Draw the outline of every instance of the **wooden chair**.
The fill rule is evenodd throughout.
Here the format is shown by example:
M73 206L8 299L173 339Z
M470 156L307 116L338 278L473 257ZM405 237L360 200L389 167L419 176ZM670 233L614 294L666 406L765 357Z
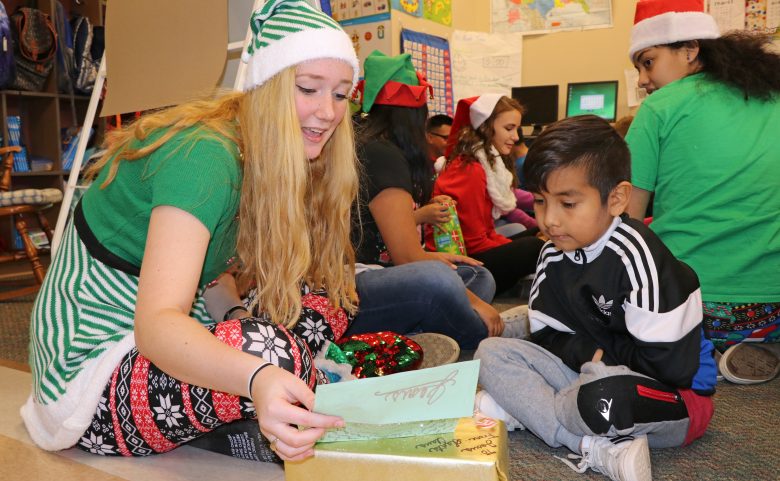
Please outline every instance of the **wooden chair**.
M0 218L11 217L16 229L21 237L24 247L22 251L14 251L10 249L6 252L0 252L0 263L11 262L26 259L30 262L35 285L22 287L7 291L0 291L0 302L17 297L35 293L39 290L45 275L45 270L39 258L39 250L30 238L26 216L37 218L37 222L46 235L50 244L52 240L52 231L43 213L45 209L62 200L62 192L57 189L24 189L15 191L11 189L11 173L13 169L14 157L14 152L20 152L21 148L17 146L0 147L0 157L2 157L2 177L0 177Z

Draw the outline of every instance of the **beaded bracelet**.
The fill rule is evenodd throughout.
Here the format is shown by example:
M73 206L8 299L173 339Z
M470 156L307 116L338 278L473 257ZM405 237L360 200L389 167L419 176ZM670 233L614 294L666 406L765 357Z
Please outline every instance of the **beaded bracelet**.
M263 361L265 362L258 367L256 369L249 378L248 383L248 388L247 390L248 396L251 400L251 390L253 382L257 374L265 368L272 365L273 364L267 361Z
M227 321L233 319L232 315L233 315L234 312L241 310L246 310L246 307L243 305L237 305L232 307L226 311L223 317L223 321Z

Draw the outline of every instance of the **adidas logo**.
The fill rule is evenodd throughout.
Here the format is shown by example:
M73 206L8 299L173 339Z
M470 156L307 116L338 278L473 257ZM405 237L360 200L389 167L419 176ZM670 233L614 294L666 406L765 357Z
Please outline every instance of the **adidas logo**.
M602 416L606 421L610 421L609 420L613 399L611 398L608 400L602 398L598 401L597 405L597 409Z
M602 294L597 300L593 295L592 298L598 308L603 314L607 316L611 316L611 309L613 304L613 300L606 300Z

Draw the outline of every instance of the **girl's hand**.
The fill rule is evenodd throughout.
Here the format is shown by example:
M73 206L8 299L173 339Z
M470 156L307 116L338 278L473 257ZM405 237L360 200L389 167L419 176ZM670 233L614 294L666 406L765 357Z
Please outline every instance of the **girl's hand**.
M454 204L452 205L456 205L456 201L449 196L447 195L439 195L432 198L431 202L435 202L443 204L448 202Z
M492 337L495 336L500 336L503 332L505 326L503 321L500 316L499 312L492 306L477 298L478 302L472 301L472 307L480 317L487 328L488 332L488 336Z
M460 255L447 253L443 252L428 252L434 259L442 262L454 269L457 267L455 263L461 263L476 266L480 266L484 264L482 262L467 256Z
M440 225L449 221L451 216L450 217L449 208L442 202L438 202L435 198L432 202L415 210L414 213L415 224L423 224ZM442 198L447 196L438 196Z
M269 366L256 375L251 388L251 397L254 403L261 432L272 442L272 448L284 461L298 461L312 456L314 443L324 435L326 428L344 427L344 422L341 418L311 412L314 402L314 394L304 382L289 372L275 366ZM297 426L306 427L300 431ZM304 406L297 406L298 402Z

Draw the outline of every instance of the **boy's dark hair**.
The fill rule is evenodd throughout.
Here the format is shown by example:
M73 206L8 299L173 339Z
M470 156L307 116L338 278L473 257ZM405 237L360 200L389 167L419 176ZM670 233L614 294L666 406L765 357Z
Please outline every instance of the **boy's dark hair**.
M426 127L426 131L430 131L438 128L443 125L447 125L451 126L453 123L453 118L445 114L437 114L432 116L427 120Z
M529 149L523 168L527 189L532 192L546 192L549 175L556 170L568 167L584 167L587 177L588 183L599 191L602 203L606 202L612 189L623 181L631 181L630 153L624 140L607 121L594 115L584 115L564 119L551 124L538 136Z

